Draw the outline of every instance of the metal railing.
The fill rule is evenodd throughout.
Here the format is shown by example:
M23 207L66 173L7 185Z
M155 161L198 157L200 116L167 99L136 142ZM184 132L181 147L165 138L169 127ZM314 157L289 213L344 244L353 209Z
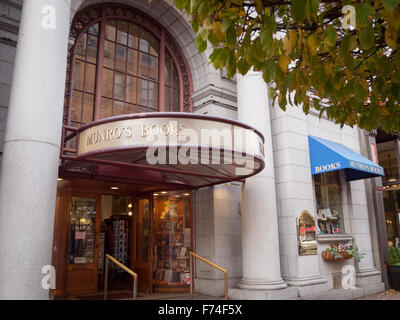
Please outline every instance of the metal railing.
M105 278L104 289L104 300L107 300L108 281L109 261L110 261L118 266L128 273L134 278L133 291L133 300L136 300L137 296L137 283L138 275L130 269L118 261L113 257L107 254L106 255Z
M193 298L194 284L194 273L193 269L194 265L193 263L193 259L196 258L223 272L224 272L225 293L225 300L228 300L228 291L227 274L227 270L217 265L198 255L193 252L190 252L190 295L191 299Z

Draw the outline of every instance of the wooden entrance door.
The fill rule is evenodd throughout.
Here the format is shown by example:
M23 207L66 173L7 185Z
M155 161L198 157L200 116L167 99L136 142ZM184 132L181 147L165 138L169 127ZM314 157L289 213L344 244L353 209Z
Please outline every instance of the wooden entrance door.
M131 267L138 275L138 291L146 293L152 293L153 289L152 282L152 277L153 269L152 271L153 239L153 204L152 195L137 199L134 203L134 214L132 230L131 249Z
M98 276L98 249L100 225L100 205L101 203L99 195L87 193L72 193L69 200L68 211L69 219L68 229L67 284L67 290L68 294L82 294L97 292Z

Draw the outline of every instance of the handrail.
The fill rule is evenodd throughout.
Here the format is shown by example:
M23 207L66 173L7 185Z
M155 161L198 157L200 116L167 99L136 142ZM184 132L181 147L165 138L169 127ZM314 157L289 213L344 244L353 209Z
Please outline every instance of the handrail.
M133 271L121 263L113 257L110 255L106 254L106 261L105 274L104 295L104 300L107 300L108 279L109 260L115 264L131 275L134 279L133 292L133 300L136 300L137 296L137 283L138 275Z
M191 299L193 298L194 282L193 262L193 257L197 258L202 261L219 270L223 272L224 272L225 292L225 300L228 300L228 293L227 274L227 270L213 263L202 257L191 251L190 252L190 295Z

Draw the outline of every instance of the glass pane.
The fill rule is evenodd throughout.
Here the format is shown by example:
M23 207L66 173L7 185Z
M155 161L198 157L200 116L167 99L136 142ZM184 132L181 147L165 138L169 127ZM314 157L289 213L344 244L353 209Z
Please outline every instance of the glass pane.
M104 66L111 68L114 68L114 60L115 44L109 41L105 40L104 47Z
M140 94L139 99L139 103L144 106L148 106L148 81L144 80L139 80L139 83L138 94Z
M172 63L170 55L167 52L166 56L165 67L165 83L168 85L172 85L171 81L172 69Z
M157 263L153 282L156 286L161 285L182 286L190 284L189 255L191 248L190 208L190 202L185 199L191 195L185 192L176 192L172 191L165 195L160 194L154 197L154 203L156 219L155 228L156 228L155 251L157 255Z
M88 33L91 34L96 35L97 37L98 33L99 25L97 24L90 26L88 30Z
M149 199L138 200L137 230L136 253L136 262L147 262L149 257L149 245L151 225L150 214Z
M149 56L149 61L148 72L147 77L152 80L157 81L158 81L158 58L151 56Z
M87 61L94 63L96 63L97 59L97 37L92 35L90 35L88 36L87 51Z
M80 122L81 120L82 104L82 100L83 96L82 93L74 90L73 92L71 108L71 121L75 121Z
M159 41L151 35L150 36L150 54L157 56L158 56L159 52Z
M144 113L153 112L158 111L152 108L141 106L136 106L135 112L138 113Z
M102 88L102 94L103 96L112 98L113 82L113 71L105 68L103 69Z
M121 45L116 45L116 49L115 56L116 54L115 67L117 69L122 70L124 71L126 67L126 52L127 48Z
M171 88L167 86L165 86L165 98L164 111L166 112L170 112L171 110Z
M157 108L158 110L158 86L156 83L150 82L149 83L149 96L148 94L149 103L148 105L153 108Z
M86 48L87 36L85 32L80 38L77 44L77 47L75 52L76 56L76 58L80 59L85 60L86 52Z
M136 50L128 49L128 54L127 69L128 73L135 75L137 75L138 56L138 52Z
M83 62L76 60L74 63L74 67L73 84L73 88L76 89L83 90L84 82L84 68L85 64Z
M142 31L140 37L141 35L141 37L139 41L139 50L147 53L149 52L149 47L150 47L148 42L147 40L142 38L144 35L145 37L146 32L144 31Z
M128 46L134 48L138 49L138 43L139 27L138 27L135 25L130 23L129 26L129 27Z
M126 87L127 101L132 103L136 103L137 100L136 99L137 86L136 79L135 77L127 76Z
M398 161L397 159L396 140L385 142L386 147L385 150L378 151L378 158L379 164L383 167L385 171L385 176L381 178L385 182L393 182L399 179Z
M84 106L83 108L82 121L80 122L85 123L92 122L93 120L94 100L94 95L89 94L85 94L84 97Z
M125 78L125 74L119 73L116 72L114 76L114 99L123 100L127 99L126 98L126 89Z
M126 106L126 113L129 114L136 113L136 107L134 105L130 104L127 103Z
M179 80L177 70L174 64L173 68L172 77L172 86L176 88L179 88Z
M172 100L172 111L174 112L178 112L180 111L179 94L179 89L173 89L172 91L173 95Z
M125 113L125 103L118 101L114 101L113 112L113 116L121 115Z
M119 43L126 45L127 45L128 31L128 23L125 21L117 21L117 35L116 42Z
M100 113L100 118L104 118L111 117L112 115L112 100L110 99L102 98L102 101Z
M141 30L140 35L139 46L139 50L154 55L158 56L159 48L159 41L153 37L150 33L143 30Z
M317 205L318 222L317 225L319 234L336 234L344 233L344 225L342 205L341 196L339 176L338 172L334 171L314 176Z
M93 263L94 259L95 237L96 215L96 199L72 197L72 203L70 215L70 234L68 256L69 264L78 264Z
M92 93L94 93L95 87L95 86L96 66L88 63L86 65L85 84L85 91Z
M105 38L112 41L115 41L116 37L116 22L113 20L108 20L106 24L105 33Z
M156 81L158 81L158 59L154 57L147 54L141 53L139 55L140 66L139 75L142 77L150 79Z

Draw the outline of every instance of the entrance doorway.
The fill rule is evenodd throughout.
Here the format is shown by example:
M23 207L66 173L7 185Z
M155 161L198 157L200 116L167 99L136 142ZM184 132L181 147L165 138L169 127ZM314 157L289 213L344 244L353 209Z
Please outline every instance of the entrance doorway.
M53 292L55 296L77 296L102 292L104 287L105 271L105 254L109 254L138 274L138 293L169 292L188 292L190 283L189 256L193 241L192 228L192 192L187 190L171 190L154 187L123 184L115 184L108 182L91 180L92 184L78 179L64 179L59 182L53 256L53 263L57 271L57 289ZM120 268L111 263L109 266L108 291L131 291L133 287L133 279Z

